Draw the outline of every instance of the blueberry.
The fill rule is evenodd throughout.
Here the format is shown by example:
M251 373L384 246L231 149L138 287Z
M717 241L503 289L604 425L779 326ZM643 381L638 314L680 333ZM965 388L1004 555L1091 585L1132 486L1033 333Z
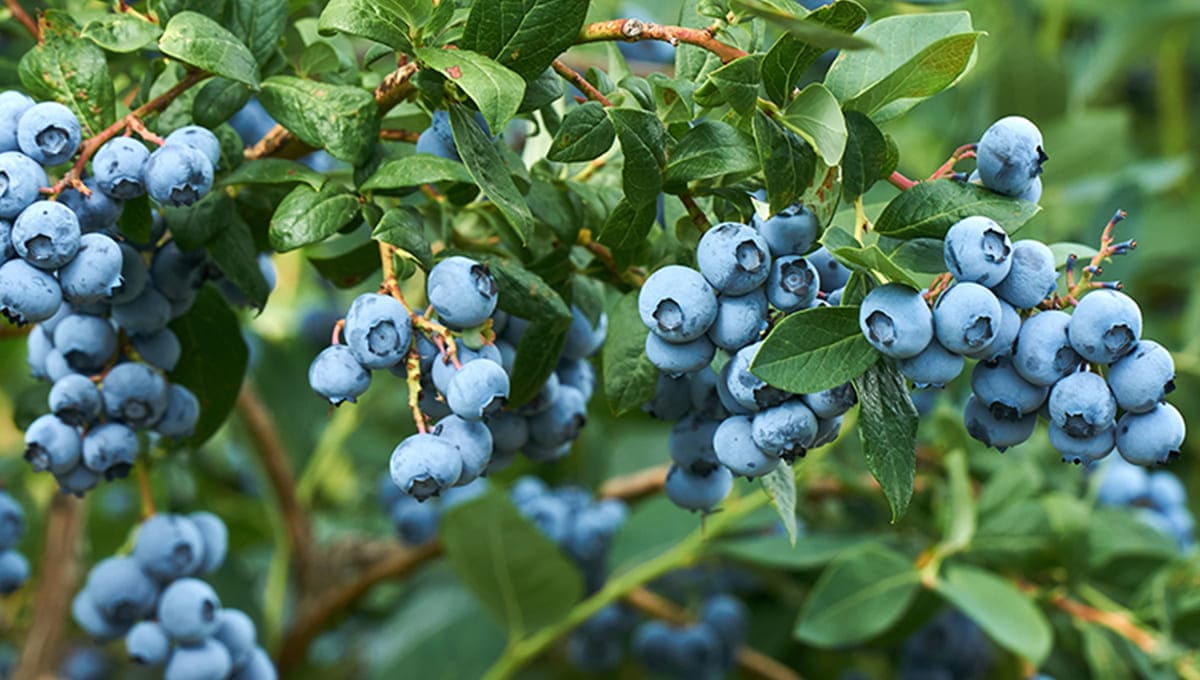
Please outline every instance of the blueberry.
M777 467L780 461L779 454L769 454L757 445L753 436L753 427L751 419L745 416L731 416L723 421L714 434L713 447L718 460L734 474L747 477L756 477L769 473Z
M58 200L72 210L79 220L81 231L85 234L109 229L115 226L122 213L123 205L121 201L113 199L100 191L94 177L84 181L84 185L91 191L87 196L73 186L66 187L59 195Z
M842 415L857 403L857 395L851 383L845 384L803 396L804 402L818 418L828 420Z
M713 437L722 421L697 417L690 414L678 421L673 427L668 439L668 449L673 463L694 475L706 476L721 465L713 447Z
M92 160L92 171L98 186L102 192L111 197L121 200L128 200L146 194L145 174L150 152L142 143L130 137L116 137L105 143L96 153Z
M189 125L177 129L168 135L165 140L168 145L173 144L189 146L203 153L209 160L214 169L219 166L221 157L221 149L220 142L214 133L206 128L196 125Z
M19 152L7 151L0 154L0 218L15 218L38 199L40 189L49 185L45 171L36 161Z
M157 584L144 573L135 559L128 557L110 557L96 564L89 573L85 588L99 613L106 619L120 626L130 626L153 612L159 593Z
M1068 336L1072 346L1085 360L1103 364L1110 364L1133 351L1139 340L1142 328L1142 315L1139 307L1133 299L1119 291L1100 289L1091 292L1079 300L1068 327Z
M70 262L75 256L80 247L81 233L79 222L74 212L62 203L47 201L38 201L21 212L13 224L12 235L14 246L18 254L32 265L44 270L56 270Z
M1022 320L1016 308L1003 300L999 300L1001 312L998 323L995 327L995 335L994 340L979 350L967 353L965 356L986 361L1011 356L1022 325Z
M197 573L204 563L204 546L202 534L190 519L176 515L158 514L149 518L141 525L136 538L132 555L145 572L160 582L167 583L179 578Z
M817 268L802 256L786 256L776 259L772 264L770 274L766 284L766 295L772 305L785 313L812 307L816 301L820 285L820 280Z
M1020 309L1032 309L1055 291L1057 276L1054 257L1049 247L1039 241L1026 239L1013 243L1012 262L1008 275L998 283L993 285L993 292L1002 299Z
M82 235L77 255L59 271L59 280L63 297L70 303L77 305L86 305L101 301L120 286L122 269L124 264L121 249L113 239L100 233L90 233Z
M63 356L72 370L80 373L93 374L98 373L111 361L118 349L118 337L110 322L105 318L82 314L71 314L56 325L53 338L55 347Z
M228 677L232 671L232 664L229 653L219 642L211 639L202 639L192 646L177 646L168 662L163 676L164 680L223 680Z
M736 296L718 295L718 312L708 332L708 339L718 347L733 352L748 344L757 341L768 326L767 313L767 298L763 290L755 290L744 295Z
M27 337L26 347L27 353L27 363L32 377L39 380L44 380L48 378L46 366L47 355L54 350L52 340L42 325L34 327Z
M1034 123L1021 116L1009 116L996 121L985 131L976 149L978 170L984 185L993 191L1011 196L1018 196L1025 192L1031 182L1042 173L1042 164L1049 159L1043 149L1043 139L1040 131Z
M51 382L55 382L65 376L74 373L60 351L53 349L48 353L46 360L46 369L47 375Z
M463 460L458 448L449 440L430 434L418 434L406 438L393 450L390 460L390 472L393 482L403 491L419 501L424 501L439 494L456 483L461 476Z
M216 571L224 562L228 548L228 531L223 521L211 512L194 512L187 517L196 528L200 535L203 548L203 562L198 568L197 574L207 574Z
M560 384L574 387L580 391L589 402L595 390L596 378L595 371L591 363L585 359L573 359L562 358L555 370ZM511 365L505 369L511 373ZM505 349L501 348L502 354Z
M429 373L434 385L438 391L444 394L448 391L452 379L461 369L455 366L447 355L433 358ZM502 366L503 358L497 345L485 345L475 351L461 343L457 343L457 357L461 365L465 366L478 360L486 360Z
M691 379L689 374L674 377L660 372L656 382L656 388L654 396L650 401L643 405L643 411L655 418L667 421L676 421L684 417L691 409Z
M716 318L718 306L715 290L698 271L679 265L669 265L654 272L644 283L638 297L638 308L642 321L653 333L670 342L685 342L696 339L706 333Z
M669 469L664 488L664 492L672 503L683 509L708 513L715 509L728 495L732 488L733 476L729 469L722 466L718 467L707 474L697 474L673 464Z
M403 362L409 350L412 337L412 324L407 309L396 299L388 295L368 293L355 298L346 317L344 332L345 341L363 367L370 370L389 368Z
M748 630L749 612L745 604L732 595L721 593L708 598L702 606L701 617L703 622L718 632L726 644L738 645L745 640Z
M1011 360L1003 358L992 362L979 362L972 371L971 386L975 397L987 408L994 418L1001 420L1014 421L1021 419L1024 415L1036 413L1046 400L1050 389L1046 386L1033 384L1025 380L1015 369Z
M584 508L574 513L573 522L565 538L565 549L576 562L587 564L603 560L611 544L613 535L621 520L613 523L613 518L599 505Z
M568 330L562 354L567 359L583 359L594 355L603 345L607 332L607 315L602 312L595 325L577 306L572 306L572 323Z
M775 258L792 255L803 255L809 251L819 235L820 225L816 215L808 208L798 203L789 206L776 214L764 219L755 216L752 223L769 247L771 255Z
M720 407L720 416L724 417L725 413L737 415L747 415L752 414L758 409L745 406L735 397L730 389L731 378L733 371L733 361L728 361L721 370L716 381L715 389ZM704 372L700 372L695 375L700 375Z
M196 396L185 387L172 383L168 388L166 407L163 414L154 427L157 432L165 437L176 439L181 439L193 435L200 416L200 405Z
M944 258L947 269L957 282L973 282L985 285L995 285L1007 276L1012 265L1012 243L1006 232L994 221L987 217L973 216L959 221L948 230L944 243Z
M920 353L912 357L898 360L896 365L899 372L914 383L917 388L942 387L958 376L963 371L964 361L961 355L948 351L935 339Z
M165 663L171 651L171 641L162 626L153 621L143 621L134 625L125 636L125 642L128 658L135 663L146 665L159 665Z
M1035 203L1039 202L1043 192L1043 183L1041 177L1035 177L1024 191L1014 197L1018 199Z
M1069 342L1068 335L1069 315L1062 311L1053 310L1041 312L1027 319L1022 325L1016 344L1013 365L1017 372L1028 381L1036 385L1050 386L1073 372L1081 364L1081 359Z
M263 138L276 124L257 98L253 97L229 119L229 123L239 135L247 146L254 144Z
M1117 424L1117 447L1120 454L1124 459L1137 465L1147 466L1166 463L1178 457L1186 432L1184 419L1172 405L1162 402L1146 413L1127 413L1121 417Z
M723 406L719 388L723 381L717 372L711 369L706 369L690 375L690 390L691 408L694 413L707 418L720 419L727 415Z
M101 614L94 603L90 592L86 589L81 589L72 600L71 610L73 619L82 631L98 642L105 642L125 635L128 629L128 625L122 625L111 621Z
M178 339L174 332L164 328L156 333L148 335L139 335L132 338L132 344L140 359L146 363L163 371L169 372L173 370L181 357L182 348Z
M82 456L84 464L92 471L109 479L126 476L137 456L139 449L139 443L135 432L124 424L109 422L88 430L82 441Z
M223 646L229 653L234 668L240 668L250 661L256 647L256 626L250 617L243 612L236 609L226 608L219 611L217 628L212 637Z
M781 403L788 395L780 390L771 386L750 372L750 365L762 345L761 341L740 349L728 364L727 387L730 395L742 408L754 411Z
M1133 351L1112 365L1108 374L1109 385L1120 407L1128 412L1141 413L1149 411L1174 389L1175 366L1171 354L1159 344L1150 340L1141 340Z
M261 647L256 647L251 654L245 665L239 669L235 670L229 680L277 680L277 672L269 656Z
M0 490L0 550L6 550L15 546L24 532L25 525L24 512L19 503L7 492Z
M221 605L216 593L207 583L195 578L182 578L173 582L165 588L158 603L157 613L159 621L170 637L177 642L184 644L197 644L212 636L219 629Z
M477 420L467 420L455 415L450 415L438 421L431 431L433 435L449 442L457 448L461 463L461 472L455 484L461 486L468 484L485 473L492 454L493 444L491 433L487 426Z
M676 630L672 640L672 646L670 654L676 668L680 669L686 677L691 677L695 674L707 673L720 666L722 654L722 643L716 631L707 625L702 623L687 626Z
M606 637L595 637L587 635L580 631L573 631L566 640L566 652L568 660L573 667L586 673L604 673L612 671L619 667L624 655L623 645L620 640Z
M1032 435L1037 423L1037 414L1028 414L1016 420L997 419L982 401L973 396L968 399L964 412L964 420L967 432L973 438L985 444L996 448L1001 451L1026 441Z
M1172 473L1164 470L1159 470L1148 475L1148 483L1147 496L1152 504L1164 512L1176 507L1185 507L1187 500L1187 492L1179 478Z
M994 340L1001 321L1002 310L998 299L989 289L976 283L959 282L940 295L932 310L936 338L945 349L956 354L976 353L986 351Z
M18 256L12 242L11 233L12 225L11 221L0 219L0 264Z
M1073 436L1066 430L1052 423L1048 429L1049 439L1052 446L1061 454L1063 462L1070 462L1077 465L1094 462L1108 456L1115 447L1115 427L1110 427L1099 431L1089 436L1083 437Z
M112 309L112 318L123 330L134 336L151 335L162 331L171 319L171 304L155 287L147 285L142 292L131 301L114 305Z
M0 595L8 595L19 589L28 581L30 574L30 566L27 559L20 553L10 550L0 551Z
M177 207L182 207L192 205L208 193L212 187L214 167L205 153L190 146L173 144L161 147L152 153L147 161L144 174L147 191L151 198L160 204Z
M834 259L827 249L822 246L808 255L805 259L817 269L820 279L820 290L828 294L846 285L851 274L850 270Z
M48 405L52 413L69 426L86 427L100 415L102 408L102 399L100 391L94 382L87 377L79 374L71 374L62 378L54 383L48 397Z
M428 298L440 321L450 327L457 329L473 327L484 323L495 309L498 301L498 287L486 265L465 257L454 256L441 261L430 271L426 285Z
M667 341L652 332L646 335L645 348L646 355L651 364L668 376L677 377L701 370L711 363L715 354L714 344L704 335L693 340L679 343Z
M450 126L448 113L444 110L435 110L432 115L431 125L419 135L416 145L415 152L429 154L455 161L461 160L454 142L452 130Z
M771 258L768 243L750 226L733 222L725 222L716 225L704 233L699 242L696 253L699 268L704 277L718 292L733 295L743 295L763 285L771 271Z
M29 108L22 114L18 123L17 137L19 146L22 152L44 166L58 165L70 159L78 149L81 142L81 127L77 117L65 106L56 102L41 102Z
M81 435L77 429L54 414L45 414L36 419L25 432L25 449L24 456L35 472L51 471L57 474L66 473L77 465L81 459ZM4 541L0 540L0 549L7 547ZM90 379L80 377L90 384Z
M561 545L565 540L570 527L571 517L571 510L563 500L547 493L527 499L517 505L519 512L533 524L548 538L557 545Z
M907 358L918 354L932 341L934 328L932 313L919 292L901 284L891 283L871 290L862 302L859 313L860 328L870 344L883 354L895 358Z
M92 489L99 483L100 477L81 462L67 472L54 475L56 481L59 485L61 491L82 498L86 492Z
M510 388L509 376L498 363L486 360L477 360L465 364L452 377L445 392L446 401L452 412L460 417L470 420L480 420L501 410L507 402Z
M1104 378L1096 373L1082 372L1070 375L1058 381L1051 390L1048 403L1049 417L1052 423L1063 429L1070 437L1089 438L1112 426L1116 415L1116 402Z
M1100 469L1100 480L1097 496L1098 501L1102 504L1120 506L1131 505L1149 494L1149 477L1143 468L1130 463L1120 456L1111 456Z
M560 386L557 398L547 410L532 416L529 421L530 440L534 443L546 447L562 446L577 439L587 420L587 404L579 391L569 386Z
M168 385L161 373L146 364L138 362L126 362L113 367L105 376L101 384L101 388L107 414L135 428L146 428L151 426L161 418L166 409L168 397Z
M311 364L308 375L309 382L312 389L335 406L347 401L353 403L370 387L371 375L358 362L352 350L344 345L332 345L321 352Z
M9 90L0 93L0 152L14 151L19 149L18 136L18 125L20 117L35 104L34 100L23 93Z
M184 252L173 240L160 248L155 252L150 268L151 280L162 295L172 302L188 301L194 298L196 290L204 280L206 256L203 250Z
M754 416L752 424L752 435L754 443L764 452L782 457L788 460L804 455L816 439L818 420L809 407L800 399L793 398L777 406L761 411Z
M509 412L503 411L494 415L487 420L487 427L491 433L495 452L516 452L522 449L529 441L529 426L525 417Z

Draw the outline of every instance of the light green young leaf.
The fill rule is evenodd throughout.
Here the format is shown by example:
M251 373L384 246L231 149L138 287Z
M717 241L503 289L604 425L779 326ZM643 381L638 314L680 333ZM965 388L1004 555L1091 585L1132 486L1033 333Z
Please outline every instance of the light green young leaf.
M90 21L84 26L81 35L107 51L119 53L133 52L153 43L162 35L162 29L157 25L129 14L110 14Z
M802 90L783 111L780 121L787 127L810 143L827 166L835 166L840 164L847 140L848 134L845 118L836 99L830 91L821 83L812 83Z

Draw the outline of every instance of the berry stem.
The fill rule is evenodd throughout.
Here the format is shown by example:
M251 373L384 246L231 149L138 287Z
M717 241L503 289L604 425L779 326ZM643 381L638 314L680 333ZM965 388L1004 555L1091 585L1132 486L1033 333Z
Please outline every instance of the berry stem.
M632 18L598 22L584 26L577 41L578 44L605 41L619 41L634 42L644 40L654 40L663 41L677 47L681 43L690 44L708 50L720 58L724 64L748 55L745 51L715 39L713 27L699 29L657 24Z
M699 207L691 193L686 191L678 194L678 198L684 206L693 223L702 234L711 228L711 224L705 214Z
M149 476L148 465L144 457L140 457L135 462L134 467L137 478L139 490L141 507L141 516L143 521L153 516L156 512L156 508L153 496L151 481Z
M339 319L334 325L331 335L331 345L336 345L341 343L341 336L345 326L345 319Z
M380 139L387 141L398 141L414 143L418 140L420 133L412 130L392 129L385 129L380 131Z
M898 171L894 171L889 177L888 180L891 184L902 191L910 189L917 184L917 182L908 178Z
M933 180L944 178L955 174L954 167L958 161L969 158L975 158L976 144L968 144L960 147L953 152L947 161L934 172L928 179Z
M1127 217L1127 212L1118 209L1106 225L1101 235L1100 246L1097 252L1090 261L1083 269L1077 281L1072 282L1073 276L1073 266L1068 269L1068 293L1066 297L1067 303L1073 306L1089 290L1100 287L1113 287L1102 285L1093 285L1093 278L1102 272L1102 265L1104 260L1114 255L1124 254L1136 246L1136 242L1132 241L1124 242L1114 245L1113 233L1115 226ZM1120 289L1118 282L1116 289ZM1073 259L1070 264L1074 264Z
M29 33L34 40L41 42L40 28L38 24L26 11L17 0L6 0L6 5L12 15Z
M457 354L457 345L452 333L448 328L426 317L416 313L406 301L400 288L393 264L393 257L398 249L393 245L380 241L379 245L381 264L384 276L380 291L390 295L402 304L408 312L414 326L428 335L431 339L448 357L456 367L461 367Z
M427 433L427 419L420 409L419 402L421 390L421 379L420 356L418 351L415 347L410 350L406 358L406 382L408 390L408 404L418 431L422 434Z
M612 107L612 102L580 74L559 59L555 59L552 63L552 69L566 80L574 85L589 98L600 103L605 107Z

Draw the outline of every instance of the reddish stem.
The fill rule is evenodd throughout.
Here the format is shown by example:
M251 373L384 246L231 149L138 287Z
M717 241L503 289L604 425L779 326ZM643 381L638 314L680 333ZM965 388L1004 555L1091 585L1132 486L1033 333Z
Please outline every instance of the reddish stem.
M898 171L895 171L889 176L888 180L891 184L902 191L910 189L917 184L917 182L908 178Z
M576 71L568 66L560 60L557 59L552 62L552 68L561 76L573 84L589 98L600 103L605 107L610 107L613 105L611 101L581 75Z
M582 43L619 40L630 42L645 40L657 40L667 42L674 46L685 43L704 48L719 57L724 64L748 55L745 51L715 39L711 27L706 29L697 29L657 24L633 18L594 23L584 27L577 42Z
M6 0L6 4L10 11L14 19L21 23L34 39L40 43L41 39L40 34L40 29L37 23L24 9L17 0Z

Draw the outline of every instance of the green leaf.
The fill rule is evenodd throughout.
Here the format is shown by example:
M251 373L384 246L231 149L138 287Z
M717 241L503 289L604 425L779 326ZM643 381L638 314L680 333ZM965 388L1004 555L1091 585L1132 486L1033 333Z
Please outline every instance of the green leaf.
M804 571L823 567L844 552L859 547L871 540L867 535L803 534L798 536L794 544L789 537L784 535L763 536L717 541L713 549L719 553L748 564L788 571Z
M298 162L283 159L269 158L261 158L244 163L222 180L221 186L250 185L282 185L302 183L316 191L321 189L326 180L324 175Z
M665 153L667 134L659 119L652 113L635 109L609 108L607 113L614 126L623 151L624 161L622 171L623 188L626 197L633 205L637 206L656 201L662 189L666 158Z
M560 127L554 136L546 156L548 160L559 162L572 162L589 161L603 154L611 148L616 136L613 124L609 119L603 106L599 102L589 101L570 110L563 119Z
M651 87L656 111L660 119L667 125L690 122L693 118L694 84L677 78L670 78L661 73L651 73L646 77Z
M322 241L330 237L351 222L360 210L357 197L330 182L317 191L306 185L298 186L289 193L279 205L271 219L269 234L271 246L278 252L284 252Z
M683 44L676 46L675 63L675 74L678 78L692 82L703 82L706 75L722 65L720 58L702 47ZM698 11L702 0L683 0L680 6L678 25L687 28L702 29L713 23L712 19L703 15Z
M471 174L462 163L425 153L420 153L386 162L360 187L365 191L412 188L427 184L447 181L469 183L474 182Z
M523 267L517 261L501 258L493 255L475 254L477 259L487 264L492 275L496 281L499 292L499 306L502 310L520 318L531 321L539 320L561 322L565 321L568 325L573 317L569 308L555 288L539 276Z
M967 465L965 452L961 449L955 449L946 454L944 462L947 473L947 483L940 506L939 516L943 531L943 545L954 550L962 550L967 548L975 532L976 526L976 506Z
M799 394L807 394L839 386L863 374L876 362L878 355L863 336L858 323L858 307L837 306L806 309L787 316L771 331L751 363L751 372L775 387Z
M153 214L148 196L144 195L124 201L121 215L118 221L118 230L124 236L137 243L145 243L149 241L152 235L153 223Z
M896 521L904 515L911 500L915 475L915 453L918 415L909 395L906 381L890 363L881 361L854 382L860 404L859 433L865 460L869 469L882 488L892 510L892 522Z
M1087 563L1092 569L1101 570L1111 563L1122 558L1168 559L1178 553L1178 545L1173 539L1158 531L1150 528L1133 514L1122 509L1101 507L1093 509L1088 526L1088 546Z
M109 14L90 21L84 26L81 34L83 38L89 39L105 50L117 53L127 53L139 50L155 42L163 32L159 26L129 14Z
M321 32L338 31L370 39L404 52L412 52L411 34L411 27L423 25L432 14L432 4L423 0L331 0L320 15L318 27Z
M356 286L380 269L381 265L379 249L375 241L369 241L345 252L329 256L308 256L308 260L322 277L337 287L345 289Z
M380 121L379 110L371 93L358 87L329 84L286 76L274 76L264 81L259 97L264 107L272 117L303 141L311 146L325 149L336 158L358 165L366 160L379 137Z
M936 588L941 595L976 623L999 645L1023 657L1035 666L1040 665L1050 653L1053 642L1053 632L1047 620L1028 595L1003 578L978 568L965 565L948 565L942 578L938 580Z
M235 217L235 206L226 192L211 192L198 202L189 207L162 207L162 214L167 227L176 243L184 250L195 250L203 247L225 229Z
M785 33L779 37L764 56L760 66L762 79L768 97L781 107L787 103L793 90L808 69L825 50L789 33ZM806 20L846 33L856 31L867 18L866 10L860 5L850 0L844 0L821 8L809 14Z
M877 242L895 265L910 271L932 274L938 274L946 271L944 256L944 244L941 239L927 238L916 238L908 240L899 240L881 236Z
M812 145L826 165L835 166L841 162L848 135L845 118L837 101L827 88L822 83L812 83L803 89L783 111L780 120L783 125L802 137Z
M883 175L883 171L888 162L888 151L886 138L868 117L857 111L846 111L845 116L848 134L846 146L842 161L843 176L842 181L842 200L848 204L867 192Z
M874 46L869 40L851 33L862 22L846 29L827 21L822 21L812 15L802 18L793 13L782 11L775 6L761 0L732 0L733 5L751 14L762 18L779 26L796 39L815 48L851 50L858 50Z
M225 122L246 105L254 93L243 84L224 78L216 77L207 82L198 90L192 105L192 115L196 124L214 128Z
M863 642L885 631L905 613L920 587L920 578L912 563L901 554L878 544L867 544L860 548L841 554L823 572L806 598L793 632L795 638L818 647L837 647Z
M613 415L620 415L639 408L654 397L659 372L645 355L644 347L648 330L641 321L637 304L637 291L626 294L615 301L609 310L609 331L602 350L602 377L605 395Z
M433 256L431 246L425 234L425 224L420 214L410 207L399 207L386 211L372 232L372 238L394 246L416 259L426 271L433 267Z
M971 62L975 42L979 34L973 31L967 11L884 17L861 30L856 35L876 43L877 49L842 53L830 68L825 83L838 99L851 108L868 114L877 122L886 121L908 110L924 99L950 86L965 73Z
M494 0L473 4L463 33L462 47L493 57L502 65L513 70L526 80L534 80L562 53L576 42L587 15L589 0Z
M496 618L505 625L513 639L519 639L563 618L583 595L582 579L578 570L556 546L520 514L503 493L493 490L477 498L449 509L444 515L439 531L448 559L459 577Z
M672 151L667 167L667 180L688 182L695 180L750 173L759 169L758 155L752 138L729 125L715 121L702 121L689 129L678 141Z
M785 531L790 544L794 547L798 537L798 530L796 516L796 510L797 494L795 476L795 472L790 464L782 462L773 470L762 478L763 491L768 495L770 503L777 513Z
M695 101L703 106L714 107L727 103L734 111L747 116L756 106L760 74L761 55L749 55L737 59L709 73L707 78L694 92Z
M546 381L555 370L566 339L566 334L570 324L569 320L533 320L517 345L512 374L509 404L513 407L519 407L538 395Z
M260 78L258 64L250 50L240 39L216 21L197 12L185 11L171 17L159 40L159 48L161 52L182 62L254 87L258 86Z
M622 199L609 214L595 239L608 247L613 255L614 263L619 267L627 267L641 249L654 224L657 213L657 202L649 202L636 207L627 200Z
M914 288L922 287L914 280L910 273L895 263L876 244L863 247L842 247L831 249L831 254L844 265L856 271L860 271L865 273L878 272L884 275L889 281L903 283Z
M115 120L115 100L114 87L104 52L92 42L81 39L77 28L68 15L56 10L48 10L41 18L41 43L26 52L19 63L18 72L22 84L29 94L38 100L55 100L69 107L80 120L85 136L92 136L104 129Z
M171 382L182 385L194 393L200 403L200 415L194 435L187 442L194 449L207 441L223 425L234 406L245 373L249 354L237 319L213 284L208 284L200 290L190 311L169 325L181 343L181 359L170 375Z
M452 105L449 109L450 120L456 145L463 162L481 190L496 206L516 231L523 245L533 233L533 218L528 206L513 180L500 154L477 124L471 111L460 105Z
M771 120L764 112L754 113L753 130L760 163L763 170L770 211L774 214L798 201L813 182L817 162L815 152L805 140Z
M242 38L257 62L265 65L275 52L279 42L287 28L288 16L288 0L230 0L226 16L226 25L233 34Z
M520 76L487 56L467 50L446 50L426 47L416 48L415 54L425 64L441 73L458 86L474 101L492 130L499 131L516 113L522 102L525 91L525 82Z
M901 193L888 204L875 223L874 229L878 234L895 238L908 239L923 237L942 239L951 226L969 216L980 215L993 219L1010 234L1014 232L1040 211L1040 207L1033 203L1005 197L973 184L946 179L922 182Z
M552 104L564 95L566 90L564 82L553 69L546 69L541 75L527 83L521 104L518 109L518 113L529 113L543 108Z
M229 219L219 233L205 244L211 258L223 275L240 290L247 300L257 309L263 309L271 292L271 287L265 279L259 266L253 237L248 226L235 210L229 210Z

